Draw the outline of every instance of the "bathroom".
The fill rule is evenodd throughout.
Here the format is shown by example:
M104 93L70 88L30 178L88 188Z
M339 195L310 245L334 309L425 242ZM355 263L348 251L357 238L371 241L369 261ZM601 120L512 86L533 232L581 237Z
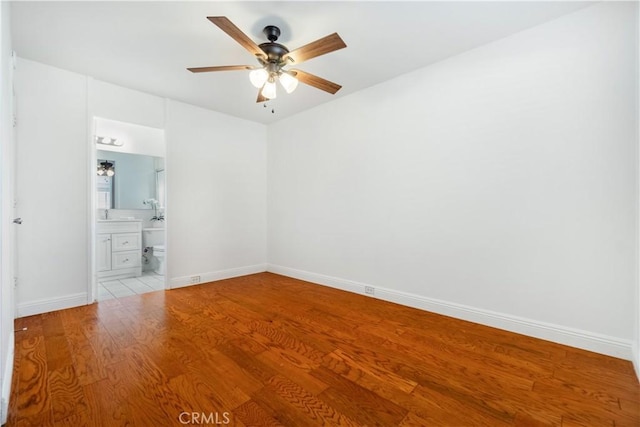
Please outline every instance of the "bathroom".
M101 301L165 289L166 194L164 130L99 118L94 118L95 160L95 183L93 197L95 201L95 254L96 300Z

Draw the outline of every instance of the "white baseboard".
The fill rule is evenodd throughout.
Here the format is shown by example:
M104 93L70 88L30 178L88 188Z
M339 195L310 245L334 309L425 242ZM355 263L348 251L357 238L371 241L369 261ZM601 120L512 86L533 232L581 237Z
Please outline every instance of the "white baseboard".
M375 298L456 318L562 344L603 354L628 360L634 359L631 341L582 330L482 309L381 287L375 285ZM371 285L354 281L272 264L267 264L267 271L355 293L364 294L364 288Z
M4 367L4 374L2 378L0 405L0 425L4 425L6 423L8 415L8 411L11 389L14 360L15 345L14 332L11 332L9 336L9 344L6 363Z
M34 300L22 303L19 303L17 309L17 317L22 317L49 312L85 305L87 304L88 292L83 292L54 298Z
M633 357L632 361L634 366L636 375L639 381L640 381L640 342L636 342L633 348Z
M204 273L194 273L193 275L174 278L171 278L169 282L171 290L172 289L190 286L220 280L258 273L265 272L267 268L267 264L259 264L255 265L241 267ZM199 276L200 280L196 282L192 281L192 278Z

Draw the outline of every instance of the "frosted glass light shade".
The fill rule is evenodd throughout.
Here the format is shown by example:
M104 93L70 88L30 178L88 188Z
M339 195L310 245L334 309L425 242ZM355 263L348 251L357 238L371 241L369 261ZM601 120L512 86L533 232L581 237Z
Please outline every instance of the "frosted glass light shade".
M286 92L290 94L291 93L296 89L298 85L298 81L296 78L289 74L285 72L283 72L279 77L280 82L284 88Z
M267 81L270 74L263 68L260 69L252 70L249 75L250 80L251 84L257 88L262 88Z
M275 81L271 80L271 81L266 82L263 89L261 93L265 98L271 99L275 99L276 97L276 86Z

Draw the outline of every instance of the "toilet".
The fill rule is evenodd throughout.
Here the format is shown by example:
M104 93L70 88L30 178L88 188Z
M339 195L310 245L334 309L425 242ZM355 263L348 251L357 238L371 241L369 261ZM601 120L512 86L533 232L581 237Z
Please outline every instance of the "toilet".
M143 245L145 249L151 249L149 256L149 265L153 266L153 271L160 275L165 275L165 253L164 236L165 228L143 228Z
M165 260L165 245L154 245L152 248L154 258L158 261L154 270L157 274L161 275L165 275L165 266L164 268Z

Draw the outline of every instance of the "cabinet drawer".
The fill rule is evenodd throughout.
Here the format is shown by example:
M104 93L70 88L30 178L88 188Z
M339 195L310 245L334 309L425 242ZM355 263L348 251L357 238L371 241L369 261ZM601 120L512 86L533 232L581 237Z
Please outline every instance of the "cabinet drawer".
M136 250L134 251L130 251L114 252L112 255L112 270L127 268L135 267L139 267L141 264L141 255L140 251Z
M141 249L141 233L118 233L116 234L112 234L112 251L124 251L137 249Z

